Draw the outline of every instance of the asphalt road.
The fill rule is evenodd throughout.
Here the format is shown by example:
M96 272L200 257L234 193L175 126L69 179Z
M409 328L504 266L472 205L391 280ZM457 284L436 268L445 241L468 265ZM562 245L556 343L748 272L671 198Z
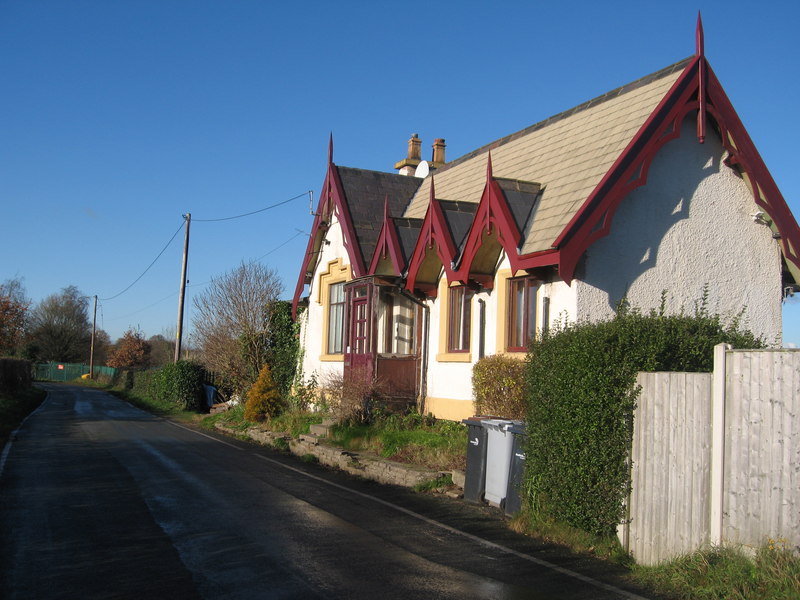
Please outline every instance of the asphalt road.
M245 599L304 598L580 599L639 598L635 591L623 591L612 566L574 556L509 532L496 511L445 498L423 495L359 480L247 443L187 428L147 414L101 391L48 383L48 399L22 426L0 461L0 595L4 598Z

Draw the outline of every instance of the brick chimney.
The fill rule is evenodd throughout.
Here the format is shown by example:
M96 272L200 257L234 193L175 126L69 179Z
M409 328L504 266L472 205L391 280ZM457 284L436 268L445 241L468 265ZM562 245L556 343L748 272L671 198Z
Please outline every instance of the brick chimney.
M442 138L435 138L433 145L433 149L432 160L430 166L432 169L442 167L445 163L445 140Z
M397 162L393 167L398 170L399 174L413 176L417 167L421 161L421 141L419 138L417 133L414 133L408 141L408 148L407 157L401 161Z

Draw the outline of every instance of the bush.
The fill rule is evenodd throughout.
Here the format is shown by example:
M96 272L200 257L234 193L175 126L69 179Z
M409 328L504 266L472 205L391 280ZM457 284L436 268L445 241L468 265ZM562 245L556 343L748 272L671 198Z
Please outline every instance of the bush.
M702 306L694 316L683 315L665 316L662 312L645 315L623 306L611 321L578 324L545 334L531 345L527 365L527 462L526 485L527 501L534 513L601 535L612 534L623 515L623 499L629 488L628 455L636 396L635 376L638 371L711 371L713 364L713 346L725 341L739 348L763 348L763 342L734 324L726 327L718 315L708 315Z
M376 378L369 378L364 367L352 368L347 378L340 374L333 372L325 374L322 388L323 402L328 405L337 423L343 424L364 425L370 423L374 414L384 412L386 395L385 386L381 380Z
M271 304L268 310L268 326L269 336L266 360L270 367L273 378L283 398L289 398L297 366L299 351L299 322L293 322L291 315L291 303L287 301L276 301Z
M12 392L29 388L32 382L32 366L30 361L20 359L6 358L0 358L0 391Z
M259 374L258 378L248 392L244 416L246 420L261 422L280 413L284 406L280 391L272 377L271 371L269 365L264 365Z
M472 381L476 414L481 415L488 415L513 419L524 419L526 410L524 399L524 387L525 363L510 356L495 355L482 358L473 367Z
M202 365L189 361L179 361L175 363L166 365L160 369L154 371L137 373L137 379L141 379L143 385L150 376L148 395L160 400L169 402L185 409L191 409L205 412L207 407L203 391L203 385L205 373ZM143 376L145 373L152 373L152 375Z

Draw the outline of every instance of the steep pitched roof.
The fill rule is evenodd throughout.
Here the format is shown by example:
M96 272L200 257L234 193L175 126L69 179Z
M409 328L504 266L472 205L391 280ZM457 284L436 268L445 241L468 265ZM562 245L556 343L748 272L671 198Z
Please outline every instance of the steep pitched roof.
M403 239L408 290L435 294L437 277L443 268L448 280L489 282L488 266L503 248L515 270L557 265L561 279L570 283L580 257L591 244L608 233L617 207L629 193L646 182L649 168L660 147L680 135L682 120L696 114L698 142L703 143L711 122L728 154L725 163L740 173L753 194L754 202L766 212L780 242L786 269L795 282L800 282L800 228L705 57L702 24L698 18L696 55L496 141L443 166L433 175L424 179L335 167L330 163L326 187L340 205L345 239L356 276L365 275L380 231L386 232L390 218L384 218L383 231L378 224L379 208L368 203L384 196L386 187L396 190L390 216L403 205L399 198L412 198L402 214L409 226L385 234L393 240L395 271L399 271L399 239ZM303 273L319 240L310 240ZM418 234L411 252L410 236ZM518 245L509 241L521 233ZM351 204L356 216L350 217Z
M421 183L421 179L396 174L336 166L357 241L358 247L365 265L369 265L372 259L382 224L381 216L383 213L384 201L388 202L388 215L401 215Z
M553 249L555 240L597 184L607 172L632 138L665 95L690 60L686 59L667 68L496 141L450 163L436 171L437 196L467 202L478 202L485 183L486 156L491 150L494 176L498 178L540 182L545 188L536 211L536 218L531 220L520 248L522 255ZM404 216L420 218L425 212L428 193L429 178L420 186Z

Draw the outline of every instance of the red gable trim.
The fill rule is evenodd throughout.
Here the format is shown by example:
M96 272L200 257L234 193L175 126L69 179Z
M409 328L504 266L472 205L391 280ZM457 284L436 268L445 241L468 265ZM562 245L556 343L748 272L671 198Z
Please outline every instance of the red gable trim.
M730 166L736 163L751 178L755 202L769 214L781 234L784 255L800 269L800 259L794 249L800 249L800 231L795 220L705 57L700 54L690 63L583 205L552 245L560 249L559 274L568 284L573 277L577 262L590 245L609 233L614 214L620 203L630 192L646 183L649 169L655 156L662 146L680 135L681 122L688 113L700 110L703 104L706 113L714 118L721 131L722 145L731 155L727 162ZM705 132L705 118L698 120L698 134L702 143L702 136Z
M316 264L324 236L327 231L335 208L338 212L339 222L343 235L343 242L347 251L354 277L360 277L366 274L364 263L347 203L338 171L332 160L333 154L333 142L332 135L329 142L328 161L328 167L319 200L309 241L303 261L295 291L292 304L292 316L296 317L297 306L305 285L310 282L309 269L313 269Z
M383 222L372 260L369 266L369 274L375 274L380 262L388 256L395 270L395 275L400 276L403 274L405 267L399 239L394 222L391 218L388 211L388 195L385 200Z
M435 198L434 181L431 180L429 205L416 243L410 259L406 284L406 288L413 293L416 290L422 291L431 296L436 296L436 282L416 281L420 269L427 256L429 250L436 248L436 254L447 275L448 281L454 281L454 272L452 264L456 254L456 248L440 205Z
M630 192L646 183L648 171L657 152L665 143L680 136L680 123L687 111L698 108L696 99L698 64L702 59L697 57L685 69L659 104L553 244L561 251L559 274L567 284L572 280L577 262L590 245L609 233L614 213L621 202Z
M455 278L465 283L469 279L479 280L485 287L492 287L494 277L487 279L485 274L475 274L471 273L473 262L487 235L496 232L497 240L505 251L511 263L512 269L518 269L519 258L518 249L521 238L521 234L517 226L510 208L500 187L493 177L491 153L488 153L486 182L474 219L467 236L459 267L455 274Z
M784 258L800 270L800 227L741 121L712 69L708 65L708 111L716 120L722 135L722 143L730 156L724 161L728 166L737 168L746 173L750 181L755 203L768 214L781 236L780 242Z

